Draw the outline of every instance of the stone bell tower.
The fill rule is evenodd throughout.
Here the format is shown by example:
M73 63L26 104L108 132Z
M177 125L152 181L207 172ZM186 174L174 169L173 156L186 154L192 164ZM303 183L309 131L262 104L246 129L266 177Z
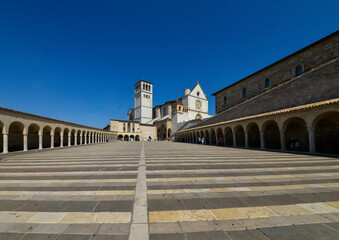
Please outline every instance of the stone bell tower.
M153 84L142 79L143 80L141 80L135 84L135 103L134 120L138 121L141 123L146 123L152 120L153 104Z

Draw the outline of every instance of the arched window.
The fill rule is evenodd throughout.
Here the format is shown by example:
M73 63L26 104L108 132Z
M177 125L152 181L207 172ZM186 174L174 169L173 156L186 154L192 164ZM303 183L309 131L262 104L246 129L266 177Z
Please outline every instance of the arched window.
M124 122L123 124L123 132L127 131L126 130L126 126Z
M303 69L302 65L299 65L295 67L295 76L298 76L302 74L303 73Z
M227 103L227 96L224 96L224 97L223 101L225 106Z
M265 88L270 88L271 86L270 79L268 78L266 79L265 80Z
M245 98L247 97L247 89L245 88L243 88L242 93L242 97Z
M199 90L197 93L197 96L201 95L200 94Z

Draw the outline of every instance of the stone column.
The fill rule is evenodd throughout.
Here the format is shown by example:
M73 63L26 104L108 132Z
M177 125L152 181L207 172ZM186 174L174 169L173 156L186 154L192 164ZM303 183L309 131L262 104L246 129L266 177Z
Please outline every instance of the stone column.
M218 147L219 144L219 140L217 135L216 137L216 144Z
M80 145L82 145L83 137L84 136L80 135Z
M285 135L285 131L283 129L279 129L280 135L281 150L286 150Z
M233 147L236 147L236 135L234 131L232 132L233 134Z
M95 143L94 140L94 133L92 136L92 144Z
M75 134L75 136L74 145L77 146L77 134Z
M60 147L63 147L63 137L65 136L61 135L60 136Z
M27 134L23 134L23 143L24 149L22 150L27 151L28 151L28 139Z
M54 148L54 135L51 135L51 148Z
M71 137L72 136L68 135L68 146L71 146Z
M3 153L8 153L8 133L4 133L3 136Z
M306 129L308 130L309 144L309 152L311 153L315 153L316 151L315 142L314 129L315 128L309 127Z
M43 135L39 135L39 149L43 149Z
M248 133L245 129L244 134L245 132L245 147L248 148L249 146L248 137Z
M261 130L260 133L260 147L261 149L265 149L265 144L264 131Z
M87 134L85 134L84 144L87 145Z

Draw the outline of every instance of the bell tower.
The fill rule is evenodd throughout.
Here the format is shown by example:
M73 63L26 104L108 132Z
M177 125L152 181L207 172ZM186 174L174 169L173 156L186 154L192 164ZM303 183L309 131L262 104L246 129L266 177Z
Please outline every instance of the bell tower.
M134 120L138 121L141 123L146 123L152 120L153 104L153 84L142 79L143 80L141 80L135 84L135 103Z

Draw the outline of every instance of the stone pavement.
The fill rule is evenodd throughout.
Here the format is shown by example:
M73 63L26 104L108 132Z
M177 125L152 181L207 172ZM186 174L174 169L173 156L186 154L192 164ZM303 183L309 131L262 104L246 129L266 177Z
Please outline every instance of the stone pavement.
M263 151L167 142L114 142L108 143L9 156L0 161L0 240L66 239L75 240L137 239L166 240L246 239L339 239L339 159L335 158Z

